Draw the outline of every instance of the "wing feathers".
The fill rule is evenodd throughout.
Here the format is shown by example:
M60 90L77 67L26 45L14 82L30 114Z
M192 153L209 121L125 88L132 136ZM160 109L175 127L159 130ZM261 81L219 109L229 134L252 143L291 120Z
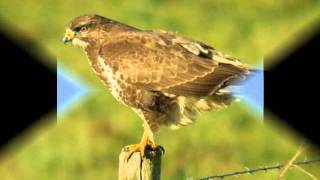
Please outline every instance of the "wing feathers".
M221 87L225 83L231 82L232 80L236 79L241 76L244 72L244 71L238 68L232 67L234 66L224 64L220 64L213 72L203 77L196 78L195 80L187 82L188 83L181 84L178 86L171 87L163 90L164 92L177 95L186 96L207 96L212 94Z
M100 50L100 56L105 59L105 64L111 67L123 76L125 81L132 84L148 90L184 96L209 96L225 83L241 76L246 73L247 69L239 65L242 64L235 60L229 60L218 53L212 48L201 43L180 37L172 34L159 36L159 33L149 32L131 32L130 35L122 34L125 37L109 39L106 43ZM211 59L201 57L200 53L205 53L208 57L211 53ZM131 37L126 39L125 36Z

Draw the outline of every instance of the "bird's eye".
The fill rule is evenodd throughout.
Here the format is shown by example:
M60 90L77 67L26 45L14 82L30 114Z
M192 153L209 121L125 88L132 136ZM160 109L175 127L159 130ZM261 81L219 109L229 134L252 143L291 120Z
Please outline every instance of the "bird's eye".
M85 26L83 26L80 28L80 32L81 30L83 32L88 30L89 29Z
M88 29L88 27L86 26L83 26L75 28L75 30L74 31L78 33L81 32L87 31Z

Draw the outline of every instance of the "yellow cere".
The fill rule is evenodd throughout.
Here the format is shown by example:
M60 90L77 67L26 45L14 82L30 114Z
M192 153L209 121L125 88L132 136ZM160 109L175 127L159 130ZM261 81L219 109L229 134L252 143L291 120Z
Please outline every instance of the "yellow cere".
M72 29L67 28L65 34L64 38L63 38L65 42L68 41L72 40L73 39L75 35L74 31L70 30Z

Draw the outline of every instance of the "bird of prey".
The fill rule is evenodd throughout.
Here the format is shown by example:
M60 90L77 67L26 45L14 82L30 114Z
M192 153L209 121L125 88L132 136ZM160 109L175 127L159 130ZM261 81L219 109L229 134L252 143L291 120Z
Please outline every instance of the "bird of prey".
M234 85L238 79L243 79L249 75L251 71L248 65L243 64L237 59L223 53L206 44L172 33L164 31L142 30L108 18L92 14L75 17L67 26L63 42L70 42L84 50L95 73L107 86L117 100L130 107L143 119L144 132L140 143L128 146L128 151L131 155L135 152L140 152L144 157L146 148L156 149L160 146L155 145L154 135L162 125L183 126L192 123L200 111L217 110L230 104L234 97L227 87Z

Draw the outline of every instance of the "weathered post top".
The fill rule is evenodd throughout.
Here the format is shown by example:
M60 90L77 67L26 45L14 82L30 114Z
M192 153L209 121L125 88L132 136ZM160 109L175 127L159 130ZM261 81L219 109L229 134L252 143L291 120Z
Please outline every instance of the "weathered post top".
M159 149L155 150L146 149L146 153L145 157L141 157L141 156L140 152L135 152L128 160L128 153L126 147L122 149L122 150L119 157L119 180L160 180L161 168L161 157L163 153L162 148L157 148Z

